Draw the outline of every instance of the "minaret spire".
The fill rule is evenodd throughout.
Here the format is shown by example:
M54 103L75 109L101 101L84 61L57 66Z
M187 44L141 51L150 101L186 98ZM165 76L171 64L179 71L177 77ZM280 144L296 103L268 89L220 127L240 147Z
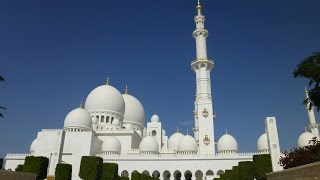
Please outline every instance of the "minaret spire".
M207 53L207 49L206 40L208 36L208 32L205 28L205 16L201 12L202 8L200 0L198 0L197 7L196 5L197 13L194 18L194 20L196 27L193 32L193 36L195 40L196 44L196 57L191 64L192 68L196 75L196 98L194 103L195 105L194 113L195 127L193 128L194 132L195 139L199 142L199 148L200 154L209 154L211 155L215 153L214 136L214 127L213 122L215 115L213 111L212 99L211 92L211 84L210 73L213 68L214 62L208 58ZM205 141L211 138L212 142Z
M305 94L307 102L306 107L307 113L308 111L309 123L310 123L309 126L311 130L311 133L315 135L317 138L317 140L320 140L319 127L317 126L319 126L316 121L314 110L313 106L312 108L311 106L310 108L311 102L308 92L307 88L305 86Z

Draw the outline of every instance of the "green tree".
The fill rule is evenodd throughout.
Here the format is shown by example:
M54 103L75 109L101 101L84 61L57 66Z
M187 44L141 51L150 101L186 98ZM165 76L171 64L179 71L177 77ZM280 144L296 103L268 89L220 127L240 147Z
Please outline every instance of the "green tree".
M317 107L317 111L319 111L320 109L320 52L314 52L312 55L304 59L301 63L297 65L293 72L294 78L299 77L301 77L309 79L309 86L311 86L311 88L308 92L311 101L308 108L312 108L313 106ZM309 99L305 99L303 103L308 104Z
M2 81L2 82L6 80L0 75L0 81ZM0 109L5 110L6 110L6 108L2 106L0 106ZM0 117L4 117L2 113L0 111Z
M312 141L312 145L299 148L294 148L289 151L285 151L284 153L284 157L281 157L280 160L280 164L285 168L283 169L288 169L290 168L299 166L320 161L320 141L317 141L315 137Z

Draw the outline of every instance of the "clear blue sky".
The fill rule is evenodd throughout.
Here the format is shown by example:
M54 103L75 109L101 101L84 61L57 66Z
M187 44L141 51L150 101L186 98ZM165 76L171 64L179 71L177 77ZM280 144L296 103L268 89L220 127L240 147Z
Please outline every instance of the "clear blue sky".
M8 0L0 2L0 74L6 78L6 82L0 84L0 104L9 108L4 112L5 118L0 118L0 156L4 157L7 152L28 152L31 143L41 129L52 128L62 128L64 119L68 112L79 106L80 100L84 101L91 90L104 83L109 75L111 84L123 92L127 83L130 93L136 97L144 104L147 122L155 111L159 115L168 134L172 134L178 125L182 132L191 131L193 119L193 106L195 87L195 76L191 70L190 63L195 56L195 43L191 33L194 29L195 0L152 0L92 1L76 0L72 1L56 0ZM264 120L266 116L276 116L282 151L295 146L298 137L308 122L307 114L301 102L304 97L304 90L307 80L293 78L292 73L294 68L303 58L320 49L320 15L319 10L320 0L268 0L264 1L250 0L203 0L203 12L206 17L206 27L209 31L208 46L208 56L215 60L215 66L212 72L212 83L214 106L217 117L215 121L215 134L217 140L227 130L236 138L241 152L256 151L257 138L264 132Z

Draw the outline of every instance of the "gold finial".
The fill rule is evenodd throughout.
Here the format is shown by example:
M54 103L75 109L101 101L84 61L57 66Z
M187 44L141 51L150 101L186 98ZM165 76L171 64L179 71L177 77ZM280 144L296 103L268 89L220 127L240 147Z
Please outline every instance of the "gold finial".
M106 85L109 85L109 77L107 77L107 80Z
M202 7L200 3L200 0L198 0L198 3L196 7L197 10L201 10Z
M125 94L128 94L128 85L126 85L125 90Z
M179 132L179 129L177 125L176 133L177 132Z
M305 93L308 93L308 91L305 85Z
M187 135L189 135L189 132L187 128Z
M226 128L225 133L226 134L228 134L228 130Z
M83 108L83 102L81 100L80 104L80 108Z

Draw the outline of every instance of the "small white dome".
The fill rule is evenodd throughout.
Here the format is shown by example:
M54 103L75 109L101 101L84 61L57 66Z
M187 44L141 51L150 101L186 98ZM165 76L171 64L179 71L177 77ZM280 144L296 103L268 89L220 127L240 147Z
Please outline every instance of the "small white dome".
M158 152L159 150L159 146L157 141L155 137L151 136L148 136L144 138L143 139L140 144L139 148L140 152Z
M179 146L179 144L181 140L184 136L184 135L179 132L174 133L169 139L168 142L168 149L173 149L177 150Z
M183 137L180 142L178 148L179 151L188 152L197 152L198 150L198 146L196 141L192 136L188 135L187 135Z
M137 99L131 95L127 94L124 94L122 95L125 103L125 110L123 123L131 123L135 125L137 125L142 129L144 126L145 118L145 114L143 106L138 99Z
M223 135L218 141L218 146L217 144L218 151L219 153L226 152L230 153L231 152L237 152L238 150L238 145L236 139L232 136L226 133L226 134Z
M300 147L303 147L312 145L310 141L311 140L316 136L309 132L305 132L303 133L299 136L297 143L299 148Z
M98 87L91 91L86 100L85 107L86 110L90 112L93 111L110 111L119 113L123 115L125 111L125 103L123 98L120 92L115 88L109 85L103 85Z
M151 122L160 122L160 119L158 115L156 114L154 114L151 118Z
M102 146L102 152L110 152L119 153L120 155L121 149L121 145L120 141L115 137L113 136L106 136Z
M267 135L265 132L264 134L262 134L259 138L257 142L257 146L258 152L268 152L269 150Z
M84 109L79 107L71 111L66 117L64 123L64 128L78 128L86 130L91 130L92 128L92 120L88 112Z
M33 153L35 151L37 144L37 137L36 140L35 138L31 144L30 148L30 152Z

